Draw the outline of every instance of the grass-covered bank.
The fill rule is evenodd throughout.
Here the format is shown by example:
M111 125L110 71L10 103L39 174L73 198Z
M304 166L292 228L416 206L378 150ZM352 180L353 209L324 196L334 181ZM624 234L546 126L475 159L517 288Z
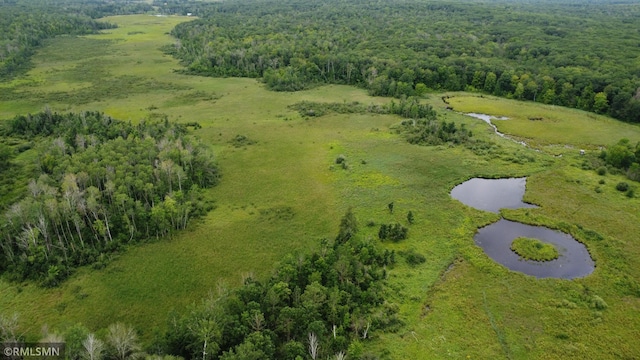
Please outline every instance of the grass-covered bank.
M168 116L171 121L197 121L204 127L194 132L214 152L222 172L220 184L205 193L217 206L204 218L173 237L130 248L102 270L82 269L59 288L46 290L31 284L0 283L0 311L20 313L22 330L32 339L38 338L42 323L58 329L81 322L94 331L120 320L133 325L147 344L166 326L168 312L198 303L221 284L238 286L243 273L251 272L266 279L284 254L313 250L321 237L334 237L341 216L351 206L360 222L361 236L377 239L380 224L401 223L409 228L409 238L396 243L387 242L382 246L398 252L413 250L426 258L424 264L412 265L399 255L398 265L389 271L389 282L405 326L395 333L372 333L369 345L392 358L557 358L599 358L632 357L640 352L636 339L640 306L637 290L640 248L634 235L640 233L639 198L628 198L614 188L624 177L582 170L578 149L615 143L623 135L637 142L640 130L605 118L600 140L584 143L574 134L601 123L582 111L540 107L573 132L550 127L530 133L547 151L536 152L499 137L484 122L448 111L438 95L425 100L437 109L440 119L465 125L478 139L495 143L473 149L460 146L414 146L390 129L402 120L398 116L367 114L333 114L305 119L287 106L302 102L386 104L390 99L368 97L365 91L345 86L328 86L295 93L273 93L252 79L217 79L180 75L171 71L180 66L158 48L172 40L165 33L185 18L134 16L107 19L121 26L100 36L55 39L34 58L35 68L26 76L1 86L16 97L0 101L0 118L40 111L46 103L55 111L96 109L114 117L135 122L145 117ZM598 233L602 239L582 237L596 261L596 271L586 278L573 281L536 279L508 271L488 259L472 240L475 229L498 219L497 215L473 210L451 199L448 192L457 184L475 176L529 176L525 199L542 207L504 213L510 219L557 226L562 222L579 233L578 226ZM463 109L453 102L469 94L450 94L454 110L516 116L501 110L522 105L537 115L536 104L491 100L498 112L484 109L480 97ZM574 148L567 148L550 138L557 130ZM508 129L497 123L500 131L518 137L518 128ZM347 170L334 163L341 154L347 160ZM122 81L126 86L103 83L104 78ZM596 307L595 295L604 300L607 308ZM238 134L250 140L236 147ZM414 224L407 224L407 212L414 213ZM567 110L575 121L563 123ZM18 158L16 162L29 163L30 159Z

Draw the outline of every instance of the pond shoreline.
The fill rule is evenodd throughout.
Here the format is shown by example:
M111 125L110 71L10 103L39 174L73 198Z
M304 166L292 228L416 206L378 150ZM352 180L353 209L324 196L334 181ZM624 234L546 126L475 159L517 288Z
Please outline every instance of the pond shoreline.
M478 229L474 237L475 244L480 246L488 256L498 263L512 270L540 278L550 277L554 278L571 279L587 276L595 270L595 264L585 244L575 239L569 234L543 226L507 220L501 217L498 221ZM537 208L537 205L527 203L522 201L526 188L526 177L516 178L486 179L482 178L472 178L454 187L450 193L451 197L470 207L480 210L499 214L501 209ZM511 248L512 241L519 237L527 237L551 244L556 248L559 254L558 258L547 261L526 260L514 252Z

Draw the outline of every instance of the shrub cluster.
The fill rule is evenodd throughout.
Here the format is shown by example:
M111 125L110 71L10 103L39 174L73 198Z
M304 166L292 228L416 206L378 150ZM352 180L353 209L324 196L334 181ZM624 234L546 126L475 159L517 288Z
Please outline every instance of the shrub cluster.
M610 167L623 173L631 180L640 182L640 141L634 147L629 140L629 139L624 138L614 145L608 147L600 153L599 158ZM601 167L597 170L600 175L606 175L606 168Z
M393 224L382 224L379 229L378 236L380 240L390 240L396 242L406 239L408 236L408 229L399 223Z

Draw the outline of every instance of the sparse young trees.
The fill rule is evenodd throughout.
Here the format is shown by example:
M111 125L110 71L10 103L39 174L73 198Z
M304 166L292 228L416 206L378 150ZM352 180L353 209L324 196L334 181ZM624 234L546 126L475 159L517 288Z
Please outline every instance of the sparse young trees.
M394 224L382 224L379 229L378 236L380 240L391 240L395 242L402 240L407 238L408 234L408 228L404 227L399 222Z
M413 212L411 211L410 210L407 214L407 220L410 225L412 225L414 222L415 221Z

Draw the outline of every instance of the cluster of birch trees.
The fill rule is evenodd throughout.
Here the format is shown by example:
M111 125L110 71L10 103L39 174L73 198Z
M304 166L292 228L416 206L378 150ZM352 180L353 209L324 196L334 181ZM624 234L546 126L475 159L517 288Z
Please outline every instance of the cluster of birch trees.
M185 228L190 219L207 211L200 189L214 185L218 179L218 170L210 153L195 139L187 134L187 126L162 121L135 125L113 119L98 112L59 114L46 110L38 114L17 117L8 123L8 134L31 140L40 144L34 149L37 167L24 198L8 207L0 219L0 270L7 270L18 279L42 279L46 285L55 285L77 266L105 261L105 255L129 243L153 236L164 236L172 231Z

